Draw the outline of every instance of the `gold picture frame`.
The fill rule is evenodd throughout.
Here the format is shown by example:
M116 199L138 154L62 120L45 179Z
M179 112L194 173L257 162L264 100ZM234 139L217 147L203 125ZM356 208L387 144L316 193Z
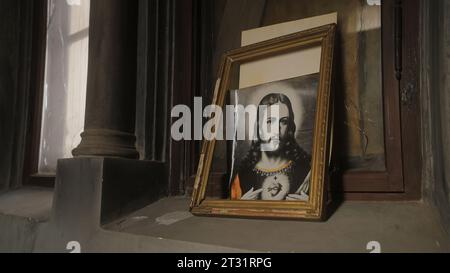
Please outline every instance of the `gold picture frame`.
M199 216L218 216L256 218L295 219L312 220L324 220L326 203L328 196L327 188L329 177L329 156L331 147L332 123L332 77L336 24L329 24L324 26L250 45L228 52L223 57L215 90L212 105L224 106L226 94L230 89L231 71L233 65L246 63L278 55L314 47L321 47L319 79L313 135L310 191L309 200L304 202L294 201L275 201L219 200L205 198L214 152L216 140L204 140L199 161L190 208L193 214Z

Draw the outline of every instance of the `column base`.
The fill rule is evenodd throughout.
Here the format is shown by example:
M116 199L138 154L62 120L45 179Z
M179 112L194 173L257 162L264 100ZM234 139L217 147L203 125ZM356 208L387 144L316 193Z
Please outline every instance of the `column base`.
M81 134L82 140L79 146L72 151L73 157L88 156L94 156L113 157L135 159L139 158L139 154L135 146L136 138L134 134L127 133L108 129L87 129Z
M166 195L165 173L164 164L157 162L133 160L114 158L90 157L81 157L83 158L62 159L58 161L52 219L61 225L82 230L91 230L101 223L105 224L146 206L158 200Z

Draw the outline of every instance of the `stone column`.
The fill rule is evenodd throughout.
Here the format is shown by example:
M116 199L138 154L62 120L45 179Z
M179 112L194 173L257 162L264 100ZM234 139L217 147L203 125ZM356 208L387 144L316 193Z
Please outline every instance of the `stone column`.
M90 6L89 51L87 89L87 98L85 120L85 126L80 145L72 151L74 156L96 156L130 158L139 158L135 145L135 113L137 50L138 0L93 0Z

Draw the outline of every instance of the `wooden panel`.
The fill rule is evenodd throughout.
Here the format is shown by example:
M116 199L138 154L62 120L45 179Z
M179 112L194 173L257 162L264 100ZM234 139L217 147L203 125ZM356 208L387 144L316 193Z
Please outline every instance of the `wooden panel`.
M421 64L419 46L421 34L420 33L420 9L421 5L419 0L403 0L403 24L405 27L403 39L403 70L400 90L401 100L401 114L402 136L402 148L405 191L406 198L411 199L421 199L421 183L422 177L421 136L420 107L421 103L420 80L420 70Z
M38 0L34 1L33 12L33 25L32 48L32 57L30 81L30 102L28 114L30 123L27 134L26 155L24 166L23 184L50 186L54 185L54 177L50 176L39 176L38 172L39 150L40 145L41 125L44 89L45 64L47 17L47 0Z
M174 1L175 9L174 18L174 31L175 35L173 43L173 70L172 89L170 108L179 104L192 105L193 99L192 81L193 29L193 1ZM189 168L189 143L175 141L171 138L170 129L172 123L169 110L168 125L168 134L170 146L167 157L170 158L169 165L169 194L174 195L183 194L184 188L184 179L187 175Z

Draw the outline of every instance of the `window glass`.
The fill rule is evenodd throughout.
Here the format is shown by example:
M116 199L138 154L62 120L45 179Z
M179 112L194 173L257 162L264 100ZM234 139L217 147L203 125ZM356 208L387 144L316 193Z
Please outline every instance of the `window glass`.
M57 159L72 157L71 152L81 141L80 135L84 126L84 118L87 80L89 29L89 14L90 0L49 0L48 7L46 67L42 119L39 167L39 173L43 174L56 172Z

